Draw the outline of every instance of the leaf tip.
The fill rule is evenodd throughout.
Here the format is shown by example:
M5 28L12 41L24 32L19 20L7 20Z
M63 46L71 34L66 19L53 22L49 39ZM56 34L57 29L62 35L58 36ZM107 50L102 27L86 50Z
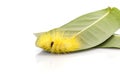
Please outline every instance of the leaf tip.
M34 36L39 37L43 32L39 33L33 33Z

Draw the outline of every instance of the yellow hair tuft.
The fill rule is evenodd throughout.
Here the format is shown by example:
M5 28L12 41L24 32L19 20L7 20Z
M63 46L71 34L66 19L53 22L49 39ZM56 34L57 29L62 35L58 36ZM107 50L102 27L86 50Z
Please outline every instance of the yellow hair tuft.
M38 38L36 42L36 46L37 46L44 49L46 51L53 53L66 53L75 51L79 49L80 47L80 41L75 37L67 37L63 35L65 34L58 31L56 33L56 31L51 33L49 32L44 33L39 37Z

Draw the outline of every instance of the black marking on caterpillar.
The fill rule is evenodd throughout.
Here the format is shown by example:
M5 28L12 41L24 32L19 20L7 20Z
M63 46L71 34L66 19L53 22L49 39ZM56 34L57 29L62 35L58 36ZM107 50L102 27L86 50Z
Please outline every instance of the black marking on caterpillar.
M51 49L54 43L52 40L51 45Z

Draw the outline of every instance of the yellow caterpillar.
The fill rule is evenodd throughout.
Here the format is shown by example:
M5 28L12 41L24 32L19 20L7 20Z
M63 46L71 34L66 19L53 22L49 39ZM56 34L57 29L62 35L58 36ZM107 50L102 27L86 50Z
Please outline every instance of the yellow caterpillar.
M46 51L54 53L66 53L78 50L80 47L80 41L75 37L68 37L64 36L64 32L62 33L58 31L55 31L51 33L49 32L44 33L37 39L36 44L38 47L42 48Z

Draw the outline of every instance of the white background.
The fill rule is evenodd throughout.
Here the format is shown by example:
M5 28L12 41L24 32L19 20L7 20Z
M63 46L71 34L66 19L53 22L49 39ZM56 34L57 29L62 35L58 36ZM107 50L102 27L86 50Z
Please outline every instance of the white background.
M120 9L120 0L0 0L0 80L120 80L120 50L118 49L93 49L88 51L80 52L74 54L62 55L55 55L49 54L36 47L35 46L35 42L36 38L33 34L33 33L46 31L62 25L83 14L108 7L109 6L114 6ZM120 34L120 31L116 32Z

